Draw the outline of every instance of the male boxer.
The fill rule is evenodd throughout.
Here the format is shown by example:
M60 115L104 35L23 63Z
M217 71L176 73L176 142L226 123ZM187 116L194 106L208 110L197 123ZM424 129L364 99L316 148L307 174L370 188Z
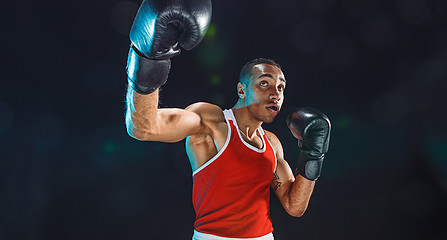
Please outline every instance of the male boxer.
M268 59L256 59L249 62L242 68L237 86L238 100L232 109L223 110L214 104L206 103L194 103L185 109L169 108L158 108L159 87L167 81L170 65L170 58L180 53L180 48L191 49L200 42L209 23L211 12L211 0L145 0L140 7L130 33L131 45L127 66L128 82L126 124L129 135L137 139L145 141L177 142L186 139L186 150L193 170L193 203L196 215L193 240L250 239L273 239L269 201L270 187L274 191L285 209L290 215L299 217L305 212L315 184L315 180L319 177L324 156L328 149L330 130L330 122L325 115L311 108L300 109L289 116L287 123L292 133L298 140L298 145L301 149L298 161L298 176L294 176L288 164L284 159L281 143L273 133L263 130L261 126L264 122L271 123L280 110L283 102L286 79L278 64Z

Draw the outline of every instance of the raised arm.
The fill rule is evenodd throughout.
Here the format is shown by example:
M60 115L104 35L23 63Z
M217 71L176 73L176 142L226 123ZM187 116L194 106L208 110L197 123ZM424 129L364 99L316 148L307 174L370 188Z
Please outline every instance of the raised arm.
M201 126L200 116L192 111L180 109L158 109L158 90L167 80L171 65L170 58L180 53L180 47L189 50L196 46L202 39L209 24L211 16L211 0L184 1L170 0L143 0L134 21L129 35L131 42L127 64L127 73L129 86L126 99L127 106L126 119L126 127L130 136L142 140L173 142L179 141L199 130Z

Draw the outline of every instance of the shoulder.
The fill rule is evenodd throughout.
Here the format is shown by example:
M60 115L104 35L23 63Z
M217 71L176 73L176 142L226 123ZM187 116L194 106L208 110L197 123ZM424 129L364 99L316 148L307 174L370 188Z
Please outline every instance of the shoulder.
M265 130L264 131L267 138L271 144L273 148L276 152L278 154L282 155L283 151L282 145L280 141L277 136L273 133L269 131Z
M225 121L225 116L224 118L223 110L218 106L214 104L203 102L198 102L192 104L188 106L185 110L193 112L199 115L203 123L204 122L218 122Z
M277 143L275 144L279 143L280 145L280 142L276 135L273 133L264 129L264 131L266 135L266 136L271 143L273 144Z

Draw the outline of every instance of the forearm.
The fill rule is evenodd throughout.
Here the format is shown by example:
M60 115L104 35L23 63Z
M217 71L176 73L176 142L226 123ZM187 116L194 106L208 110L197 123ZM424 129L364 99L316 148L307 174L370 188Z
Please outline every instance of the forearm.
M129 35L131 45L128 56L126 69L129 88L126 97L126 127L129 135L140 140L171 142L178 142L201 127L200 118L197 114L180 109L158 109L159 88L166 83L171 66L171 58L181 53L180 48L189 50L196 46L203 38L211 19L211 0L189 1L189 2L169 0L144 0L141 4L133 23Z
M286 210L289 214L293 216L298 217L302 216L306 210L313 191L315 185L315 181L311 181L306 179L300 175L297 175L294 182L291 185L287 195L287 203Z
M141 140L145 139L147 135L153 134L158 131L158 125L157 116L159 97L159 89L150 94L143 95L136 92L131 88L129 87L127 91L126 100L126 125L128 134L133 137Z
M289 127L292 133L298 140L298 145L300 149L300 153L297 166L298 174L291 185L287 195L288 206L294 214L292 214L301 216L306 210L315 185L315 181L320 177L324 157L328 150L329 144L331 124L327 116L315 109L309 108L300 108L288 116L287 121Z

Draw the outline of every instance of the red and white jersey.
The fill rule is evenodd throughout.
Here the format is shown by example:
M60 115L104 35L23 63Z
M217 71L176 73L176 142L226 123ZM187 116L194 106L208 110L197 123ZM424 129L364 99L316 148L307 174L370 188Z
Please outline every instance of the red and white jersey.
M263 143L263 147L259 149L249 144L241 137L236 120L231 109L223 111L228 127L228 134L225 144L215 156L203 165L193 172L193 203L196 213L195 230L202 233L229 238L258 238L270 234L273 230L270 214L270 186L277 163L275 153L261 126L256 130Z

